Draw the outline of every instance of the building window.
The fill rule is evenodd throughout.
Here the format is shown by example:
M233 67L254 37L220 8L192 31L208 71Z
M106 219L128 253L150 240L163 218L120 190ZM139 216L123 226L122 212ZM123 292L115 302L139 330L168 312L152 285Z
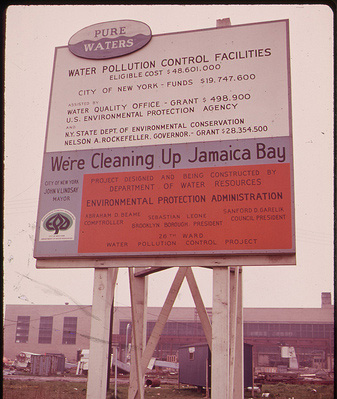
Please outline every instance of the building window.
M43 344L50 344L52 340L52 335L53 317L51 316L42 316L41 315L40 320L38 343Z
M16 335L15 340L16 343L26 343L28 342L29 330L30 320L30 316L18 316L17 319Z
M328 324L324 325L324 331L325 329L324 336L326 338L334 339L334 325L332 324Z
M77 317L64 317L63 336L62 344L76 344L77 321Z
M314 324L313 327L313 338L324 338L324 325L320 324Z
M301 338L312 338L313 336L313 325L309 324L302 324L301 327Z

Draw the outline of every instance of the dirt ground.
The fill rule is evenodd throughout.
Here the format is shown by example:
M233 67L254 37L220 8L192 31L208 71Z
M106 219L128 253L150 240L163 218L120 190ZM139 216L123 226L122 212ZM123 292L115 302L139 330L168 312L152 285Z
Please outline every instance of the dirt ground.
M39 377L27 375L16 375L6 376L5 374L3 381L3 399L86 399L86 377L78 376L73 376L63 377L59 376L51 377ZM261 391L254 394L254 399L262 398L277 399L334 399L334 394L333 385L304 385L282 384L276 384L272 385L263 385ZM155 388L149 387L145 389L145 399L197 399L206 398L206 390L200 391L195 387L179 386L174 383L167 384L161 381L160 386ZM127 399L128 383L128 378L119 378L117 381L117 398L114 397L114 380L111 378L110 388L107 395L107 399ZM248 391L245 394L245 398L252 398L252 393Z
M33 376L18 379L5 377L3 387L3 399L86 399L86 379L84 382L82 378L74 378L70 377L64 379L57 377L53 380L47 377L31 377ZM182 387L179 389L174 385L161 385L160 387L154 388L145 388L145 399L155 398L168 399L168 398L191 399L198 399L206 396L193 387ZM128 384L128 380L123 379L118 381L117 390L117 399L127 399ZM111 381L110 388L108 392L107 399L114 399L114 381Z

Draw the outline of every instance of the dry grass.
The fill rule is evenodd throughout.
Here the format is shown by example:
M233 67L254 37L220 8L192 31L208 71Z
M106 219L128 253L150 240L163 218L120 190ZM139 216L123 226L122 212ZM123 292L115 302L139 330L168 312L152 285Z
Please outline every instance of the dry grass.
M269 399L319 399L334 399L334 385L311 385L307 384L303 385L299 385L279 383L280 384L267 385L263 385L261 393L255 395L255 399L257 398L261 398L263 392L270 392Z
M86 382L47 381L25 380L4 380L3 387L3 399L86 399ZM269 399L334 399L333 385L327 386L309 385L276 384L274 385L263 385L261 393L255 393L255 399L263 398L262 393L269 393ZM195 388L182 386L180 390L176 385L163 385L159 388L146 388L145 393L145 399L151 399L155 398L160 399L198 399L205 398L205 392L200 392ZM117 399L127 399L128 384L118 386L118 392ZM113 382L107 396L108 399L114 399L114 389ZM250 398L252 393L245 393L245 398Z
M3 399L55 399L57 398L62 399L78 399L86 397L86 384L77 382L48 381L44 382L28 380L21 381L19 380L4 380L3 393Z
M82 382L47 381L43 382L34 381L5 380L3 388L3 398L6 399L86 399L86 383ZM157 388L145 388L145 398L148 399L155 398L166 399L170 398L189 399L198 399L206 396L198 392L196 388L182 388L178 390L177 386L168 385ZM117 392L117 399L127 399L128 385L119 385ZM114 399L114 387L112 383L107 396L108 399Z

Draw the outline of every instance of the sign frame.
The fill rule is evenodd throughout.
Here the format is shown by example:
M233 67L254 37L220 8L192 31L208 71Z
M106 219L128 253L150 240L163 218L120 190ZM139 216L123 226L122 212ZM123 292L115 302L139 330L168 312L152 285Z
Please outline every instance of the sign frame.
M232 266L230 267L253 266L278 266L283 265L285 266L296 265L296 254L280 254L278 255L243 255L221 256L176 256L166 257L162 256L152 257L109 257L101 258L99 257L86 259L82 258L59 258L55 259L47 258L40 258L36 260L36 267L41 269L48 268L52 269L65 268L93 268L97 269L112 268L118 268L122 267L127 268L133 267L138 268L156 267L154 268L178 267L182 266L191 267L203 267L207 268Z
M290 177L291 183L292 231L292 246L291 250L257 251L250 252L245 250L232 252L224 250L221 254L210 251L202 252L198 251L179 253L157 252L153 254L149 254L149 252L120 254L111 253L105 254L77 254L72 256L64 255L43 255L35 253L34 256L37 260L37 267L54 267L54 257L57 261L57 267L120 267L124 267L137 266L176 266L183 263L189 266L210 266L221 265L225 266L232 265L254 265L287 264L296 264L295 255L295 231L294 208L293 172L292 149L291 101L290 88L290 63L289 46L287 52L288 57L287 60L289 115L289 141L291 144L289 149L290 165L291 172ZM278 21L269 21L258 23L231 26L221 29L228 29L246 26L266 24L276 22L286 22L287 26L287 36L286 40L289 45L289 20L280 20ZM154 38L178 34L219 30L219 28L213 28L209 29L202 29L194 31L179 32L175 32L167 34L153 35L151 42ZM48 129L47 127L45 147L45 157L46 155ZM81 266L73 265L78 261ZM52 84L51 95L52 96L53 85ZM51 107L51 97L50 99L50 109Z

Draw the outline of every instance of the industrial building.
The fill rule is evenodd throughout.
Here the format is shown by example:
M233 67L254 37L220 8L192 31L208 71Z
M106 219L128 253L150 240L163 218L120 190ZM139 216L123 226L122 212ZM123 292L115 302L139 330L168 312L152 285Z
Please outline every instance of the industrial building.
M334 307L331 301L331 293L322 293L321 308L243 308L244 332L244 342L253 346L253 359L255 367L275 367L289 364L289 359L281 357L281 347L294 347L299 366L321 369L333 370L334 358ZM83 306L67 305L7 305L5 310L3 354L10 359L14 359L21 351L41 354L48 353L63 353L69 362L76 361L78 350L89 348L90 338L90 324L92 316L91 306ZM177 361L178 349L185 345L205 343L206 339L196 309L191 307L173 307L154 354L157 359ZM124 361L128 359L131 340L131 307L114 307L112 343L119 345L120 360ZM147 307L147 335L150 335L161 309L157 307ZM212 319L212 308L207 308L210 319Z

